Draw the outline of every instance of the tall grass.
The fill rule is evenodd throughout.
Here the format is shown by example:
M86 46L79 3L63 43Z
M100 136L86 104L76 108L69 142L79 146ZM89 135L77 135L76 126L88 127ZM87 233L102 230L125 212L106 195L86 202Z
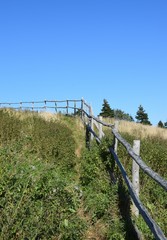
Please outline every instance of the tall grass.
M77 139L77 119L66 118L59 116L44 114L40 114L29 112L24 112L9 110L0 110L0 239L4 240L11 239L15 240L22 239L30 240L49 239L82 239L87 223L79 217L77 212L79 207L80 201L79 193L75 188L78 184L78 178L76 169L77 162L76 149L78 146ZM76 129L75 133L72 132Z
M160 127L145 125L139 123L124 121L120 121L119 124L119 131L122 132L127 133L134 136L139 139L150 138L156 138L160 139L167 140L167 129L160 128Z
M0 239L5 240L9 239L16 240L42 240L46 239L63 240L88 240L92 239L101 240L137 240L132 222L133 219L130 206L131 202L127 189L118 170L115 166L114 161L108 151L108 146L114 142L110 131L103 140L100 147L93 142L90 149L85 149L85 129L78 117L70 116L66 116L44 112L39 113L27 111L14 111L10 109L0 110ZM141 139L141 156L144 161L156 171L164 177L167 177L166 169L167 165L167 130L149 126L145 126L131 122L120 121L118 130L131 145L134 139ZM166 193L151 180L141 171L140 192L140 198L165 233L167 233ZM120 144L118 147L118 155L125 167L130 177L132 161L126 152L124 147ZM135 220L146 240L154 239L144 221L140 218ZM103 119L113 124L115 120L109 120Z
M167 129L161 128L156 126L144 125L139 123L126 121L124 120L117 120L113 118L103 118L102 122L103 121L112 124L114 124L116 120L117 121L119 122L118 127L119 125L118 131L121 133L127 133L136 137L136 139L142 139L150 137L164 139L162 140L167 140ZM104 129L106 130L107 128L105 127Z

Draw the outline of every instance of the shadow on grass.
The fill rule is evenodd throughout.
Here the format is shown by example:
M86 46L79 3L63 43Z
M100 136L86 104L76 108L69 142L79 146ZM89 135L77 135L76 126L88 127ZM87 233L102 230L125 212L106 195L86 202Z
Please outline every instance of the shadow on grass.
M124 224L125 232L126 230L125 240L138 240L140 239L135 229L134 225L132 221L131 214L131 202L130 197L128 191L125 187L123 183L123 181L121 177L120 177L118 181L118 198L119 200L118 205Z
M117 184L118 186L118 206L119 210L122 220L126 234L125 236L125 240L137 240L141 239L137 232L136 231L135 227L132 221L131 214L131 199L128 190L127 190L123 181L123 179L119 170L117 166L116 165L114 158L108 151L102 151L101 154L102 160L106 166L106 170L108 173L110 177L110 180L112 184Z

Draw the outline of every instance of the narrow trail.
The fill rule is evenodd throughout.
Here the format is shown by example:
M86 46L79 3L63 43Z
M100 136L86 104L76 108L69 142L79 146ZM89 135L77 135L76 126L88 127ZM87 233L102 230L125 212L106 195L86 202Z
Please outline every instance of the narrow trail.
M82 197L80 200L80 205L77 211L78 216L85 222L87 223L89 227L88 228L86 231L83 239L86 240L105 240L104 236L105 228L104 223L103 222L102 224L100 220L95 223L92 223L92 218L89 213L85 211L84 201L83 196ZM76 183L79 187L80 185L81 170L82 152L86 146L85 141L85 131L83 125L80 125L80 122L78 128L74 130L74 135L79 135L78 134L79 132L77 131L80 131L80 135L79 137L77 136L77 140L79 140L79 142L77 142L77 146L75 151L77 158L75 169L77 174L76 175Z

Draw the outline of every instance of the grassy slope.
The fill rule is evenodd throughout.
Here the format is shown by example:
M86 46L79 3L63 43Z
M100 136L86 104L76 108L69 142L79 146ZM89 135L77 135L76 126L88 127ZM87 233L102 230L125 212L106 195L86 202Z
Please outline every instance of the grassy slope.
M76 131L77 128L81 128L77 119L66 118L45 114L40 118L38 114L28 112L22 113L6 110L0 110L0 239L81 239L87 224L78 216L77 212L80 202L80 198L78 188L77 157L76 152L79 156L82 142L84 141L83 131ZM80 143L76 142L79 137Z
M149 166L156 172L166 179L167 179L167 130L160 128L152 126L148 126L132 122L120 121L119 124L119 131L124 138L133 146L133 140L137 139L141 140L140 154L145 163ZM158 224L161 228L167 237L167 192L164 190L141 170L140 171L140 198L143 203L153 218ZM132 159L129 157L124 148L121 144L119 144L118 151L118 155L127 172L132 180L131 174L132 166ZM143 234L146 239L154 239L145 223L140 216L139 219L135 219L137 225Z
M136 239L131 219L130 200L127 190L122 181L119 171L115 167L115 176L118 180L114 185L111 180L110 170L113 168L113 161L107 150L107 145L113 141L104 140L100 148L93 142L90 150L85 149L85 133L82 124L78 118L56 115L45 113L40 114L28 112L23 113L19 112L0 110L0 239L69 239L73 240L77 239L81 239L85 240L92 239L100 240L105 239ZM124 128L121 122L120 130L126 139L131 143L135 137L136 132L142 139L141 154L144 160L163 176L166 177L166 143L160 135L157 142L152 135L144 136L142 131L133 127L127 127L127 122ZM164 231L167 225L165 208L166 206L166 196L162 190L158 188L142 174L141 191L141 198L146 204L149 209ZM128 171L131 175L131 163L123 148L119 147L119 155ZM144 233L145 239L153 239L144 222L139 218L137 221L138 226ZM155 157L159 159L158 164ZM157 208L159 212L155 211Z
M126 122L122 122L120 125L120 131L123 137L133 146L133 140L137 139L141 140L140 154L145 163L149 166L156 172L166 179L167 179L167 130L156 127L146 126L134 123L130 124ZM143 203L153 218L161 228L167 237L167 192L154 181L144 173L140 169L140 198ZM132 163L131 159L127 155L121 146L118 153L124 165L127 170L129 176L131 176L131 167ZM140 230L144 233L145 239L155 239L150 235L150 231L140 216L136 221L138 226Z

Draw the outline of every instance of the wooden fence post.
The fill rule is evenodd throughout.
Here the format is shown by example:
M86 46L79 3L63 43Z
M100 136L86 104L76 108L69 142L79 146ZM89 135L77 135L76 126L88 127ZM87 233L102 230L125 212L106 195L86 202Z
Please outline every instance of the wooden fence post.
M34 109L34 102L32 102L32 112Z
M76 101L74 101L74 115L76 115Z
M94 121L92 117L93 115L92 107L90 105L89 109L90 121L90 126L93 131L94 129L94 125L93 121ZM91 139L92 141L94 137L92 133L91 134Z
M84 111L83 113L84 107L84 99L82 97L81 102L81 118L83 122L84 120Z
M55 100L55 111L57 114L57 102Z
M114 150L117 155L118 144L118 140L115 136L114 139ZM119 121L117 119L114 124L114 129L115 127L116 132L118 132Z
M68 116L68 112L69 108L68 110L69 106L69 101L67 99L67 107L66 105L67 109L67 114Z
M98 127L99 133L99 138L101 139L103 136L102 124L101 123L97 124L99 125L99 129ZM99 120L102 121L102 116L99 116Z
M46 100L44 100L44 108L46 112Z
M139 196L139 166L133 159L132 168L132 181L133 187L136 192L137 196ZM133 149L134 153L138 155L139 157L140 153L140 140L134 140L133 143ZM139 211L137 207L136 207L134 203L133 204L132 208L132 212L137 218L139 215Z

